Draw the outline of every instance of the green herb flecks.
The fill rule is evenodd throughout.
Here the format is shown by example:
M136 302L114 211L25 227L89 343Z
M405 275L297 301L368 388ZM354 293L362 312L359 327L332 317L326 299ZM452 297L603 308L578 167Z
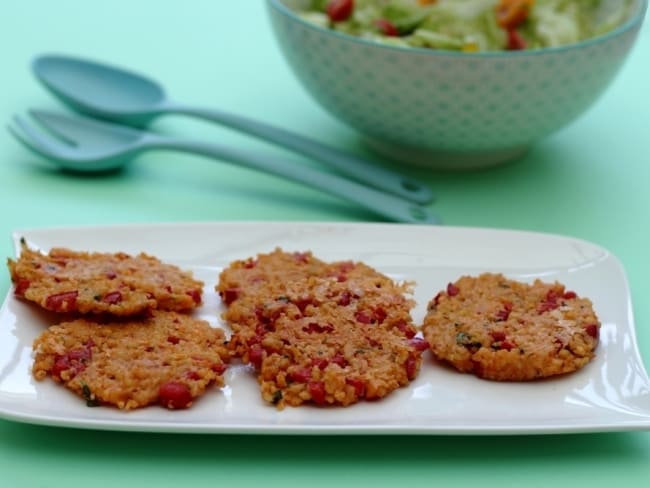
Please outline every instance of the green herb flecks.
M82 383L82 393L88 407L94 407L99 406L99 402L91 391L88 385L84 383Z
M465 332L459 332L456 336L456 343L465 347L470 348L480 348L482 345L482 343L473 339L471 335Z
M275 405L276 405L283 399L283 395L281 390L276 390L273 395L272 399L272 403Z

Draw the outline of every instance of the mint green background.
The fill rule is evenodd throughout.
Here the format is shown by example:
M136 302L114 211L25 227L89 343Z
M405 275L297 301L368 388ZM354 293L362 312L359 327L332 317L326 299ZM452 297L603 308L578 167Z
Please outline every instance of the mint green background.
M67 430L0 421L0 485L8 487L119 486L293 486L297 485L456 486L646 486L650 477L650 433L631 433L506 437L283 437L170 435ZM4 121L30 107L55 109L59 107L29 75L29 61L37 52L65 52L108 60L156 76L178 100L225 108L290 128L362 154L367 154L354 133L324 112L294 80L275 45L262 0L216 1L60 1L8 0L3 3L0 37L0 116ZM538 230L580 237L608 248L621 259L629 277L641 351L648 367L650 356L650 259L650 191L650 27L644 26L637 45L617 79L595 106L576 122L536 146L524 159L511 165L473 173L437 173L412 169L409 174L430 184L440 198L433 206L448 225ZM85 178L55 173L17 145L5 131L0 131L0 256L13 255L9 235L13 229L28 227L145 222L262 220L356 221L376 219L372 214L315 191L268 176L195 157L150 152L121 174L99 178ZM244 145L281 155L282 151L203 123L170 117L155 124L162 131ZM0 273L0 296L9 290L8 273Z

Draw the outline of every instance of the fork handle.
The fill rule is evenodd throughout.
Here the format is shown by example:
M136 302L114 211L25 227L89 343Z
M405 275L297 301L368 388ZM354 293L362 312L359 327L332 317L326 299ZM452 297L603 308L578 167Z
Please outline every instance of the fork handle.
M440 220L423 206L383 192L367 187L334 174L323 172L311 167L292 163L281 159L269 157L240 149L196 141L187 141L153 135L143 140L143 148L152 149L163 149L187 152L220 160L224 160L301 183L359 204L393 221L423 224L439 224Z
M349 153L337 149L301 135L248 118L214 109L207 109L183 106L171 102L164 107L163 113L175 113L193 116L215 122L287 148L331 166L340 172L358 181L401 197L414 202L426 204L434 199L431 189L413 179L389 170Z

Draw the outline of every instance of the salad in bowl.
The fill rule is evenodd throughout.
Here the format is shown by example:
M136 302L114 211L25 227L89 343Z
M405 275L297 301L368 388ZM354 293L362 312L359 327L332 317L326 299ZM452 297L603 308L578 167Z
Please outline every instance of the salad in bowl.
M313 0L301 14L306 19L319 25L347 34L398 46L439 49L470 52L509 50L536 49L572 44L607 33L623 23L628 17L633 5L632 0Z

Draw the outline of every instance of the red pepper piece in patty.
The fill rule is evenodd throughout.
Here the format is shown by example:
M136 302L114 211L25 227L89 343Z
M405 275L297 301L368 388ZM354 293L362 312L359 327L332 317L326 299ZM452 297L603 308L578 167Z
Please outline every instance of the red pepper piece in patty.
M366 388L366 384L363 380L356 378L351 378L347 377L345 383L353 387L355 391L355 395L360 398L365 396Z
M597 325L595 324L589 324L585 326L585 330L587 334L593 338L598 339L599 335L599 329Z
M312 381L308 383L308 389L314 403L321 405L326 403L326 393L325 384L321 381Z
M45 308L53 311L60 312L67 312L71 311L75 308L76 302L78 295L78 291L69 291L51 295L46 298Z
M190 290L185 293L190 296L196 305L200 305L202 300L201 294L202 296L201 290L196 290L195 288L194 290Z
M447 295L451 297L454 296L458 295L460 291L458 287L451 283L450 282L447 286Z
M25 293L31 284L30 280L22 279L15 284L15 288L14 293L16 296L23 297Z
M103 297L102 301L109 304L117 304L121 302L123 298L121 292L119 291L114 291L107 294Z
M169 409L184 409L191 406L193 399L188 386L182 383L174 381L170 381L162 385L159 390L159 400L162 405Z
M61 374L65 371L69 372L69 380L84 370L89 362L92 358L92 341L89 341L81 348L72 349L64 354L60 355L55 358L54 364L50 370L50 375L55 379L61 380Z

